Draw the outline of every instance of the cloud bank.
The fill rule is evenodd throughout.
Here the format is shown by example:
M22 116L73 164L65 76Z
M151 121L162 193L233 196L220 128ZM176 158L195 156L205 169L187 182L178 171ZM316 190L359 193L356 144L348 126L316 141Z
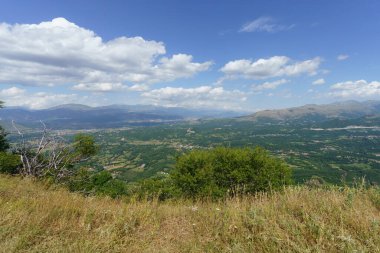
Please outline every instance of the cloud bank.
M75 94L55 94L46 92L42 92L28 93L25 89L21 89L16 87L9 88L0 90L0 94L2 98L6 101L6 106L17 106L26 107L32 109L41 109L50 107L56 105L70 103L75 103L80 98Z
M4 23L0 24L0 84L17 84L35 86L51 86L63 84L72 84L76 90L97 91L108 91L120 88L121 84L127 83L132 84L147 85L160 82L167 82L182 78L190 77L200 72L208 70L212 63L208 61L202 63L194 62L192 55L182 54L177 54L170 56L165 56L166 50L162 42L144 40L142 37L119 37L106 42L92 31L81 27L63 18L56 18L51 21L34 24L18 24L12 25Z
M366 80L359 80L355 81L349 81L337 83L329 87L333 90L328 94L335 97L346 98L359 98L357 97L366 98L378 98L379 95L380 97L380 82L378 81L367 82Z
M247 98L244 93L238 90L226 90L222 87L204 86L192 88L172 87L167 87L153 90L145 92L141 95L149 102L155 104L161 104L166 106L177 107L188 107L195 108L208 107L228 109L241 109L241 103L245 101Z

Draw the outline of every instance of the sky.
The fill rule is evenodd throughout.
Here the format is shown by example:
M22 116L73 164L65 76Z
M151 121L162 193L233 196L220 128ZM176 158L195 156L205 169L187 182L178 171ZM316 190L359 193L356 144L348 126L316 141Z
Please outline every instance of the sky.
M251 112L259 110L336 102L347 100L365 100L380 99L380 1L376 0L229 0L195 0L191 1L173 0L74 0L57 1L53 0L1 0L0 5L0 100L5 102L6 106L20 106L32 109L40 109L68 103L75 103L97 106L116 104L150 104L155 105L236 110Z

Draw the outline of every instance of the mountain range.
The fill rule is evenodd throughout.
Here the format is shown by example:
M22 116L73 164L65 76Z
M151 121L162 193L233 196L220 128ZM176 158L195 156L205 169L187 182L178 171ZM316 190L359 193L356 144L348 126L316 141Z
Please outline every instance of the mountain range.
M40 128L42 120L49 128L56 129L83 129L106 128L116 128L132 126L144 126L164 123L186 121L184 120L215 118L224 118L241 116L242 113L231 111L204 109L191 109L176 107L164 107L149 105L114 105L98 107L94 107L78 104L64 104L47 109L37 110L33 110L17 107L7 107L0 110L0 124L9 129L12 121L16 122L21 128Z
M298 107L274 110L263 110L247 116L240 117L239 120L245 120L257 122L259 121L263 122L318 122L333 119L353 119L373 115L380 115L380 101L373 101L375 100L360 102L351 100L351 101L338 102L329 104L318 105L314 104L310 104Z
M240 112L205 109L192 109L176 107L164 107L149 105L114 105L98 107L94 107L78 104L67 104L41 110L33 110L17 107L11 107L0 109L0 124L7 129L11 128L11 122L15 121L19 127L30 129L41 128L41 120L49 127L53 129L86 129L109 128L117 128L135 126L145 126L166 123L172 123L198 119L235 118L237 120L257 122L286 122L290 123L305 122L319 122L334 119L353 119L373 115L380 115L380 101L366 101L362 102L352 101L345 101L336 103L319 105L313 104L290 108L273 110L265 110L254 113L255 114L244 115Z

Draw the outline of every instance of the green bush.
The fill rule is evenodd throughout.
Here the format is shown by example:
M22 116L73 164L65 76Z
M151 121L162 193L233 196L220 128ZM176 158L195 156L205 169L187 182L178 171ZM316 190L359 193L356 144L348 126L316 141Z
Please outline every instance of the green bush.
M101 195L105 195L114 198L120 197L128 194L127 186L126 183L120 180L116 179L110 179L101 186L96 188L96 194Z
M18 155L6 153L7 152L0 152L0 173L16 174L18 171L18 169L21 165L20 157Z
M168 199L173 198L180 196L180 192L178 188L174 185L173 180L169 177L154 177L152 178L146 179L139 182L132 187L131 188L133 195L139 199L144 199L148 200L157 199L161 201Z
M4 129L0 126L0 152L4 152L9 148L9 144L6 138L6 134Z
M230 148L221 147L211 150L203 150L193 151L178 158L174 169L170 175L174 183L182 192L185 197L210 197L215 198L242 194L253 193L260 191L276 190L283 186L291 183L291 171L289 166L280 160L270 156L266 150L258 147L254 149L246 148Z
M67 185L70 191L80 192L86 195L93 194L102 195L106 195L114 198L129 194L128 193L127 188L127 184L122 181L117 179L113 179L112 174L106 171L102 171L98 173L92 173L84 169L80 169L68 180Z
M66 183L67 186L70 191L76 192L80 192L86 195L87 195L91 193L94 186L91 178L91 174L88 170L84 169L78 169L73 175L69 177L67 182Z

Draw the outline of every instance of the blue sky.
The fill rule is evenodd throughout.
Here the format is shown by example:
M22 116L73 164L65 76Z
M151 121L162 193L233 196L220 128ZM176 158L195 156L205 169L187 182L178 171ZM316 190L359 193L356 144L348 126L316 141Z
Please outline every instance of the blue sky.
M200 107L255 111L260 109L290 107L311 103L326 103L350 99L363 100L380 99L380 0L334 0L220 1L143 1L77 1L29 1L3 0L0 5L0 99L10 106L23 106L36 109L67 103L79 103L91 105L124 104L154 104L166 106Z

